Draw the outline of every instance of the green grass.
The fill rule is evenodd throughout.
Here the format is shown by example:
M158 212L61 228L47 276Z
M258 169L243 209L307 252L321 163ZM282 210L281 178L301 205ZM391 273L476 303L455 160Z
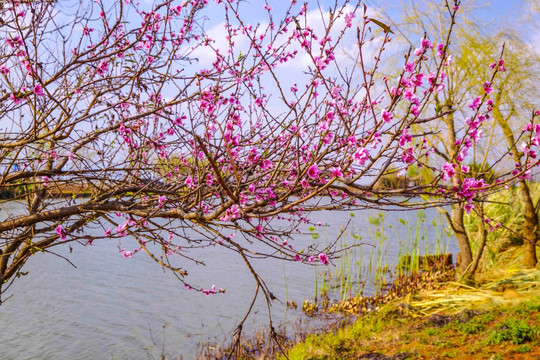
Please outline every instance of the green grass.
M404 314L396 302L383 306L379 311L360 318L350 326L324 334L310 334L304 342L295 345L287 354L289 359L350 359L359 357L366 353L377 352L388 355L394 355L400 353L412 353L410 359L431 358L442 356L448 358L495 359L498 355L502 359L521 354L523 359L537 359L540 352L540 334L540 313L539 298L509 307L495 307L482 311L467 311L454 315L437 315L439 318L423 318ZM443 319L442 323L436 319ZM286 359L282 356L277 359Z
M493 321L495 319L496 313L494 312L488 312L480 315L476 315L471 319L466 320L457 318L445 327L456 332L462 335L467 335L480 334L486 330L486 325Z
M485 260L490 264L496 262L496 254L513 246L523 245L523 241L520 235L522 226L524 222L524 209L522 203L515 199L519 199L517 187L511 187L510 189L497 192L492 194L488 197L484 207L485 216L490 219L490 223L486 226L491 227L487 240L487 248ZM474 248L478 245L474 238L480 238L474 235L481 231L479 222L483 220L478 217L475 213L472 212L465 217L465 226L467 231L471 236ZM534 204L540 199L540 184L535 182L528 182ZM496 226L497 223L504 225L497 229Z
M529 325L522 319L509 318L501 323L498 329L492 331L486 340L486 345L498 345L506 341L511 341L513 344L518 345L532 341L535 336L538 332L538 329Z
M516 351L519 353L527 353L531 352L531 346L528 344L524 344L517 348Z

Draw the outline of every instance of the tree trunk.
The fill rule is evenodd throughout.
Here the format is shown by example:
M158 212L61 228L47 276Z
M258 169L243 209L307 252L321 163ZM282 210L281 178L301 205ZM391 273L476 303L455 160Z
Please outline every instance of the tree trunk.
M538 217L531 197L529 188L525 180L521 179L519 182L519 193L520 201L524 204L525 210L524 218L525 218L522 230L522 234L524 242L524 251L525 251L523 264L525 267L532 268L536 266L538 262L536 252L537 229L538 223Z
M521 234L524 241L524 256L523 265L528 268L534 267L537 265L536 244L538 221L538 216L535 209L526 180L520 178L519 183L519 199L524 206L525 210L525 220L523 225ZM521 159L522 155L516 146L512 130L510 127L508 119L502 115L497 106L495 106L493 113L495 120L498 122L502 129L509 146L512 150L513 157L515 162L521 164ZM497 97L497 105L500 100L500 92Z
M455 234L461 254L461 261L459 267L461 278L465 283L472 283L472 273L470 272L473 259L472 258L472 252L468 235L465 229L464 222L464 204L459 203L452 206L452 211L451 216L447 214L447 217ZM450 154L452 159L457 152L456 135L453 112L448 115L444 118L447 128L447 136L448 141L447 145L450 150ZM460 182L459 174L456 172L452 177L452 182L455 187L459 186ZM444 106L450 110L452 109L453 100L449 98L446 101Z
M479 208L481 218L479 222L480 228L480 239L477 251L475 255L470 268L470 274L473 275L476 273L481 258L487 241L488 233L484 219L484 203L481 204Z
M459 267L460 273L463 281L469 282L472 278L471 266L473 261L472 256L472 251L470 245L469 238L466 232L464 225L464 211L463 204L455 204L452 209L452 214L451 225L456 236L458 244L461 254L461 261Z

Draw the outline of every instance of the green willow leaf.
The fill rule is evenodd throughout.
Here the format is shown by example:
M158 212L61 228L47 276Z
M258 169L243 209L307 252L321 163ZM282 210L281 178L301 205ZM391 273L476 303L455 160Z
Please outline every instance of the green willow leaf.
M394 34L394 33L390 28L389 26L385 24L380 21L373 18L369 18L370 22L371 21L380 27L386 32L388 32Z

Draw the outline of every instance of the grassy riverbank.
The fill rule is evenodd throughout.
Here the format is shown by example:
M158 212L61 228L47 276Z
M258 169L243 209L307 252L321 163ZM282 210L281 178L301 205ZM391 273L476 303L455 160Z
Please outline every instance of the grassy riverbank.
M389 301L381 301L376 311L361 311L355 322L349 317L338 318L336 312L356 313L347 305L335 311L336 306L325 307L322 311L324 316L329 310L332 321L328 321L326 327L316 329L308 327L286 332L283 328L276 332L279 344L264 332L243 338L239 350L232 358L253 359L309 359L313 360L334 359L410 360L427 359L540 359L540 269L526 270L519 268L521 248L514 248L500 254L500 258L507 266L495 266L478 277L478 282L475 287L466 286L450 279L430 287L411 287L411 292L401 297L390 296ZM222 343L222 347L207 351L203 359L227 359L232 347Z
M424 317L411 314L408 308L395 303L384 306L379 312L362 317L352 325L334 332L308 336L304 342L298 344L286 353L289 359L389 359L540 359L540 297L518 303L475 310L466 310L456 313L442 313Z
M451 282L446 283L442 288L430 291L421 291L390 302L377 311L359 318L354 324L335 331L310 335L302 342L297 344L286 352L288 359L375 359L379 360L410 359L540 359L540 270L522 270L514 268L505 268L492 273L474 288ZM287 359L282 355L278 359Z

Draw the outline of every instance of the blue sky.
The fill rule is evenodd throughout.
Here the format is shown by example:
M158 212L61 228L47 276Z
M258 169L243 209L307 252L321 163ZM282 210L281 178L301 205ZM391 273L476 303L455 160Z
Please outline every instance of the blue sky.
M534 26L528 10L530 6L527 2L532 0L504 0L482 1L463 0L461 6L465 13L468 8L471 17L484 24L487 32L495 26L501 29L508 28L520 31L523 39L531 43L534 48L540 53L540 26ZM372 17L381 19L390 18L392 22L399 23L402 11L406 7L411 8L413 3L420 7L428 5L433 6L440 4L441 11L444 11L442 4L444 0L431 1L427 0L365 0L366 4ZM216 6L214 0L209 0L209 6L204 12L206 18L202 22L207 33L215 41L214 45L218 48L226 45L223 28L224 19L222 6ZM251 24L268 23L268 14L263 8L266 2L262 0L247 0L241 4L241 15L244 21ZM319 6L325 10L335 4L335 0L307 0L308 10L313 12L316 16L310 17L315 23L311 26L320 32L324 30L316 28L322 26L321 22L315 19L320 17L317 10ZM290 4L290 0L268 0L268 4L272 7L273 20L281 19ZM198 65L205 67L214 60L214 56L210 49L202 49L194 54L202 62ZM354 48L355 38L354 33L347 43L342 42L345 48ZM361 20L359 13L353 23L353 27L358 26ZM298 0L296 7L297 10L304 1ZM303 61L298 61L295 67L300 68ZM540 17L538 13L535 20L540 24ZM341 60L347 62L347 56L343 56ZM397 40L396 46L400 36L396 33ZM432 40L437 41L433 36L429 36ZM357 4L354 0L349 4ZM340 4L345 1L337 0ZM415 42L414 36L410 39ZM458 16L458 24L460 20Z
M537 26L533 26L534 22L530 17L530 2L536 0L494 0L490 1L474 0L462 0L462 8L470 7L473 16L483 22L495 24L499 26L506 26L520 31L525 39L540 48L540 14L536 14L535 18ZM398 23L401 10L405 6L411 6L411 2L422 6L429 4L434 5L443 3L443 0L434 1L426 0L366 0L365 4L374 12L383 11ZM245 17L249 22L255 23L267 19L263 10L264 0L249 0L242 4ZM278 18L290 4L290 0L267 0ZM216 6L210 6L207 25L211 26L223 21L223 17ZM335 0L307 0L309 9L314 9L319 5L325 9L334 4ZM298 0L298 4L304 3L302 0ZM208 2L213 5L213 0ZM356 4L353 0L350 4Z

